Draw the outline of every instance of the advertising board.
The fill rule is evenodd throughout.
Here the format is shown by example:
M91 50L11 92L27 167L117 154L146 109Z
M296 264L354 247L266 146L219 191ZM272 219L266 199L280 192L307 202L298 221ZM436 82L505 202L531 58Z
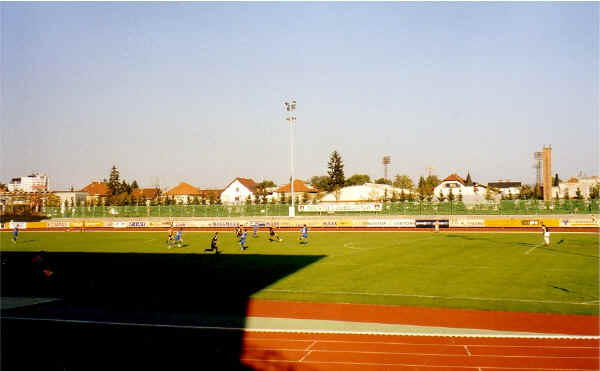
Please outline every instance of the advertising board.
M415 219L368 219L366 225L370 227L415 227Z
M49 228L68 228L69 226L69 222L67 221L49 221L48 223L47 221L48 227Z
M298 212L340 212L344 211L351 212L373 212L382 211L382 203L359 203L357 204L329 204L307 205L298 205Z
M26 229L27 227L27 222L17 222L11 221L9 224L9 228L12 229L13 229L16 227L18 227L18 229Z
M113 221L111 224L112 227L115 228L124 228L128 227L128 222L126 221Z
M145 221L129 221L127 226L131 228L143 228L147 227L147 222Z
M559 220L555 218L513 218L509 219L485 219L485 227L517 227L540 228L543 223L544 224L549 227L559 227Z
M415 226L418 228L434 228L436 220L436 219L426 219L428 220L420 219L422 220L417 219L416 221L415 219ZM449 220L447 219L437 219L438 223L440 228L448 228L449 226Z
M27 222L27 227L28 229L35 228L46 228L48 227L48 223L46 222Z
M566 219L561 219L560 222L560 226L563 227L600 227L597 220L593 215L588 218Z
M484 227L485 225L485 220L483 219L476 219L456 218L452 218L450 221L450 227Z

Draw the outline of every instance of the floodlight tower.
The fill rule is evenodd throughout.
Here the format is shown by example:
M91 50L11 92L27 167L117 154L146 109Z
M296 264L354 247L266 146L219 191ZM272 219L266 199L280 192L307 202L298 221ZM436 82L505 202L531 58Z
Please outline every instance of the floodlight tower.
M382 162L384 166L384 178L385 180L389 180L389 166L391 163L391 156L384 156L382 160Z
M534 158L536 162L535 162L533 166L536 170L536 185L541 186L542 186L542 167L543 153L541 152L534 152Z
M294 194L294 131L296 120L295 112L296 108L296 100L292 100L291 102L284 102L284 104L288 113L286 119L290 124L290 151L291 173L291 195L292 201L291 206L289 209L289 217L295 217Z

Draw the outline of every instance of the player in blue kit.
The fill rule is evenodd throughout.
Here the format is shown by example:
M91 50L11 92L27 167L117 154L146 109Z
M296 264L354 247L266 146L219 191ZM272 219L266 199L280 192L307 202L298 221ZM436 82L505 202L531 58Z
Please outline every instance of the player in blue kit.
M241 251L243 251L246 249L247 249L246 243L247 233L246 231L242 229L242 232L240 240Z
M299 240L301 244L307 244L308 242L308 234L307 236L308 229L306 225L307 224L304 224L301 230L301 233L299 237Z
M253 237L255 238L259 237L257 235L258 228L258 224L259 223L255 222L253 228Z
M18 226L19 225L15 224L13 235L12 242L15 243L17 242L18 234L19 233Z
M181 227L175 236L175 240L174 244L178 247L182 247L183 243L182 236L182 229Z

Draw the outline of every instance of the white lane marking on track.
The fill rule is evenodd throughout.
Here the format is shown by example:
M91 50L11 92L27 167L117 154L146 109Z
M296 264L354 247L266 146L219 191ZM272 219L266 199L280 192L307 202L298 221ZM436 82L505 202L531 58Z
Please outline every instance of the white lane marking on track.
M9 320L37 321L48 322L83 324L94 324L139 327L173 328L207 330L240 331L263 333L289 333L312 334L335 334L391 336L409 336L455 338L491 338L514 339L559 339L588 340L600 340L600 336L584 335L551 335L547 334L535 335L487 334L458 334L424 333L392 332L353 331L335 330L305 329L266 329L210 326L182 325L120 322L85 320L75 320L51 318L18 317L12 316L0 316L0 319Z
M311 294L340 295L353 295L376 296L408 297L428 298L437 299L455 299L481 301L498 301L521 302L546 303L558 304L581 305L597 305L589 302L575 302L565 301L543 300L508 298L492 298L470 297L451 296L429 295L412 294L390 293L353 292L345 291L322 291L299 290L277 289L264 289L263 292L279 292L288 293Z
M457 365L437 365L433 366L430 364L416 364L394 363L385 363L363 362L351 362L329 361L305 361L304 363L314 364L341 365L358 365L363 367L368 366L381 366L404 367L429 367L427 368L435 367L441 369L455 369ZM282 360L270 360L251 358L242 358L242 361L276 363L298 363L298 361ZM538 367L532 368L527 368L519 367L519 369L526 370L558 370L555 368L542 368ZM591 369L585 368L587 369L572 368L564 369L562 370L579 371L588 371ZM515 368L499 367L493 367L496 369L503 369L510 370ZM481 371L481 368L477 367L478 370ZM475 366L470 367L475 369Z

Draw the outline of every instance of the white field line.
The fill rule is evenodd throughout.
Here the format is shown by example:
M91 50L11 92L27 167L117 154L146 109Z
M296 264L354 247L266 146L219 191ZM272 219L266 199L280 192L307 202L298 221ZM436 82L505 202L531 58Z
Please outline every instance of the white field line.
M524 299L512 298L490 298L472 297L450 296L430 295L410 294L388 293L357 292L343 291L322 291L299 290L277 289L264 289L263 292L297 293L300 294L313 294L336 295L353 295L376 296L407 297L425 298L434 299L462 300L485 301L500 301L517 302L540 303L558 304L581 305L597 305L596 303L584 302L572 302L566 301L544 300Z
M540 245L536 245L532 247L525 252L526 255L529 255L530 252L534 250L538 247L542 246L542 244L538 244Z
M461 334L421 333L387 332L386 333L366 331L355 331L308 329L258 329L254 328L250 329L231 327L209 326L183 325L140 323L117 322L111 321L78 320L51 318L17 317L11 316L0 316L0 319L10 320L36 321L62 323L83 324L93 324L153 328L172 328L187 329L208 330L241 331L261 333L287 333L310 334L334 334L392 336L421 336L451 338L491 338L514 339L558 339L562 340L566 339L583 340L600 340L600 336L580 335L551 335L547 334L537 335L482 334Z

